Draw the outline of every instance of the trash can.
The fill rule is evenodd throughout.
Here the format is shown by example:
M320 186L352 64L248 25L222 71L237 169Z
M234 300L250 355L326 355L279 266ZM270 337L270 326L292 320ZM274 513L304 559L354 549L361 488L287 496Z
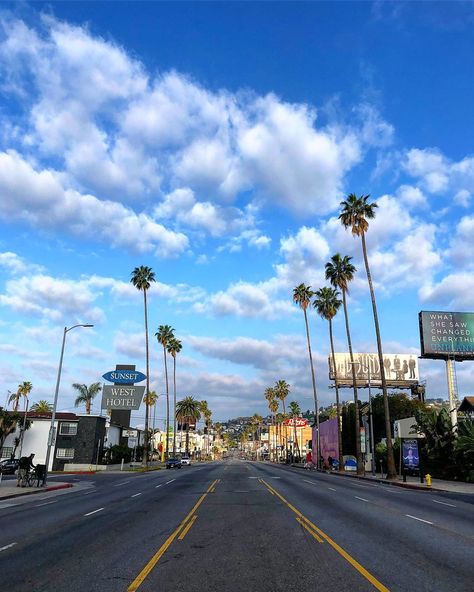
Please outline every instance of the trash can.
M37 464L35 468L35 474L37 478L37 486L39 487L40 484L43 484L45 478L46 472L46 465L44 464Z

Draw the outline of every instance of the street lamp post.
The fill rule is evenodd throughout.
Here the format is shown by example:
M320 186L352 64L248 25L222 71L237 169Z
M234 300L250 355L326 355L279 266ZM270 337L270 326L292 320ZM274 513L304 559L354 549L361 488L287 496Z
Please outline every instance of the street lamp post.
M47 481L48 469L52 445L53 445L55 438L55 430L54 426L57 404L61 375L64 352L65 346L66 334L75 328L80 327L93 327L93 324L78 324L69 328L65 327L64 328L61 352L57 377L55 392L52 415L51 416L51 422L48 437L47 451L45 465L45 472L43 482L43 486L45 486Z

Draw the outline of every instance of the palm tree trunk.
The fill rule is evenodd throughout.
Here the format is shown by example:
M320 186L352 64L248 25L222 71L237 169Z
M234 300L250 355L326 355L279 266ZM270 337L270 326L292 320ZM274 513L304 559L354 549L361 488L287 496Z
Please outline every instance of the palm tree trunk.
M336 402L337 414L337 423L338 445L338 451L339 471L344 471L343 461L342 442L341 419L340 407L339 390L337 378L337 371L335 359L334 346L333 340L332 321L333 320L329 319L329 330L331 351L332 361L334 369L335 381Z
M297 448L298 444L297 439L296 422L296 418L294 415L293 420L294 426L294 433L293 452L293 461L294 463L295 456L295 452Z
M186 440L185 445L186 455L189 456L189 418L186 424Z
M173 359L174 364L173 371L174 393L174 397L173 404L174 408L173 415L173 457L177 456L176 455L176 356L174 356Z
M357 469L357 474L363 474L364 472L360 443L360 425L359 414L358 395L356 381L356 374L353 355L347 310L346 297L346 290L343 289L342 292L345 321L348 344L352 373L354 397L355 413L355 429L356 447Z
M368 260L364 232L361 236L363 254L369 287L371 298L373 313L376 336L382 388L384 405L387 454L387 479L396 479L397 475L396 470L393 451L393 446L391 434L391 426L389 406L384 364L383 363L383 353L378 318L375 296Z
M288 462L288 439L287 426L285 422L284 427L284 436L283 436L285 444L285 462ZM282 402L283 406L283 415L286 416L285 402L283 398ZM282 421L286 421L286 418Z
M148 463L149 453L149 392L150 388L149 367L149 352L148 329L147 301L146 290L143 290L144 296L144 306L145 328L146 359L146 387L145 428L144 451L142 463L146 467Z
M165 458L168 459L169 457L169 386L168 382L167 363L166 348L167 347L163 346L164 360L165 373L166 389L166 407L167 411L166 422L166 435L165 454Z
M312 379L313 394L314 398L315 412L315 418L317 434L317 444L318 452L317 467L320 468L320 442L319 419L319 409L314 369L310 339L306 308L303 309L304 314L308 349L311 369Z
M90 399L86 399L85 405L86 407L86 414L90 415L91 409L91 401Z

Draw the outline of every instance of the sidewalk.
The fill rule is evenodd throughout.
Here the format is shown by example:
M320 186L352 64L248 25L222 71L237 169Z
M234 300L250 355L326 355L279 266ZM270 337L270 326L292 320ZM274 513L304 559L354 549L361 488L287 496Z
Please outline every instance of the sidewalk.
M16 485L16 479L11 480L3 480L0 484L0 501L13 498L52 491L74 487L72 483L62 482L56 482L49 484L45 487L32 487L18 488Z
M369 472L364 476L360 476L353 472L347 472L341 473L337 471L324 471L321 472L347 478L351 478L363 480L374 481L404 488L429 491L441 491L455 493L470 494L474 496L474 483L470 483L455 481L450 481L432 478L431 486L427 486L425 482L420 484L420 478L413 476L407 476L405 483L401 477L395 480L388 480L379 473L374 476ZM303 469L305 465L296 463L291 466Z

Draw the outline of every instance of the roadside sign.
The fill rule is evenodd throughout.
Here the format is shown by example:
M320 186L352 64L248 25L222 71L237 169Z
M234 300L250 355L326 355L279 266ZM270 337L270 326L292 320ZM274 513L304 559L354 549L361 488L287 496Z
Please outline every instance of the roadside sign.
M138 436L138 431L135 429L123 429L122 432L122 437L133 438Z
M101 409L122 410L138 410L143 399L145 388L145 386L137 386L103 385Z
M103 375L104 380L111 382L123 384L133 384L142 381L146 379L146 375L141 372L133 370L115 370L108 372Z
M138 438L136 437L129 437L128 440L128 446L129 448L133 448L137 446L138 444Z

